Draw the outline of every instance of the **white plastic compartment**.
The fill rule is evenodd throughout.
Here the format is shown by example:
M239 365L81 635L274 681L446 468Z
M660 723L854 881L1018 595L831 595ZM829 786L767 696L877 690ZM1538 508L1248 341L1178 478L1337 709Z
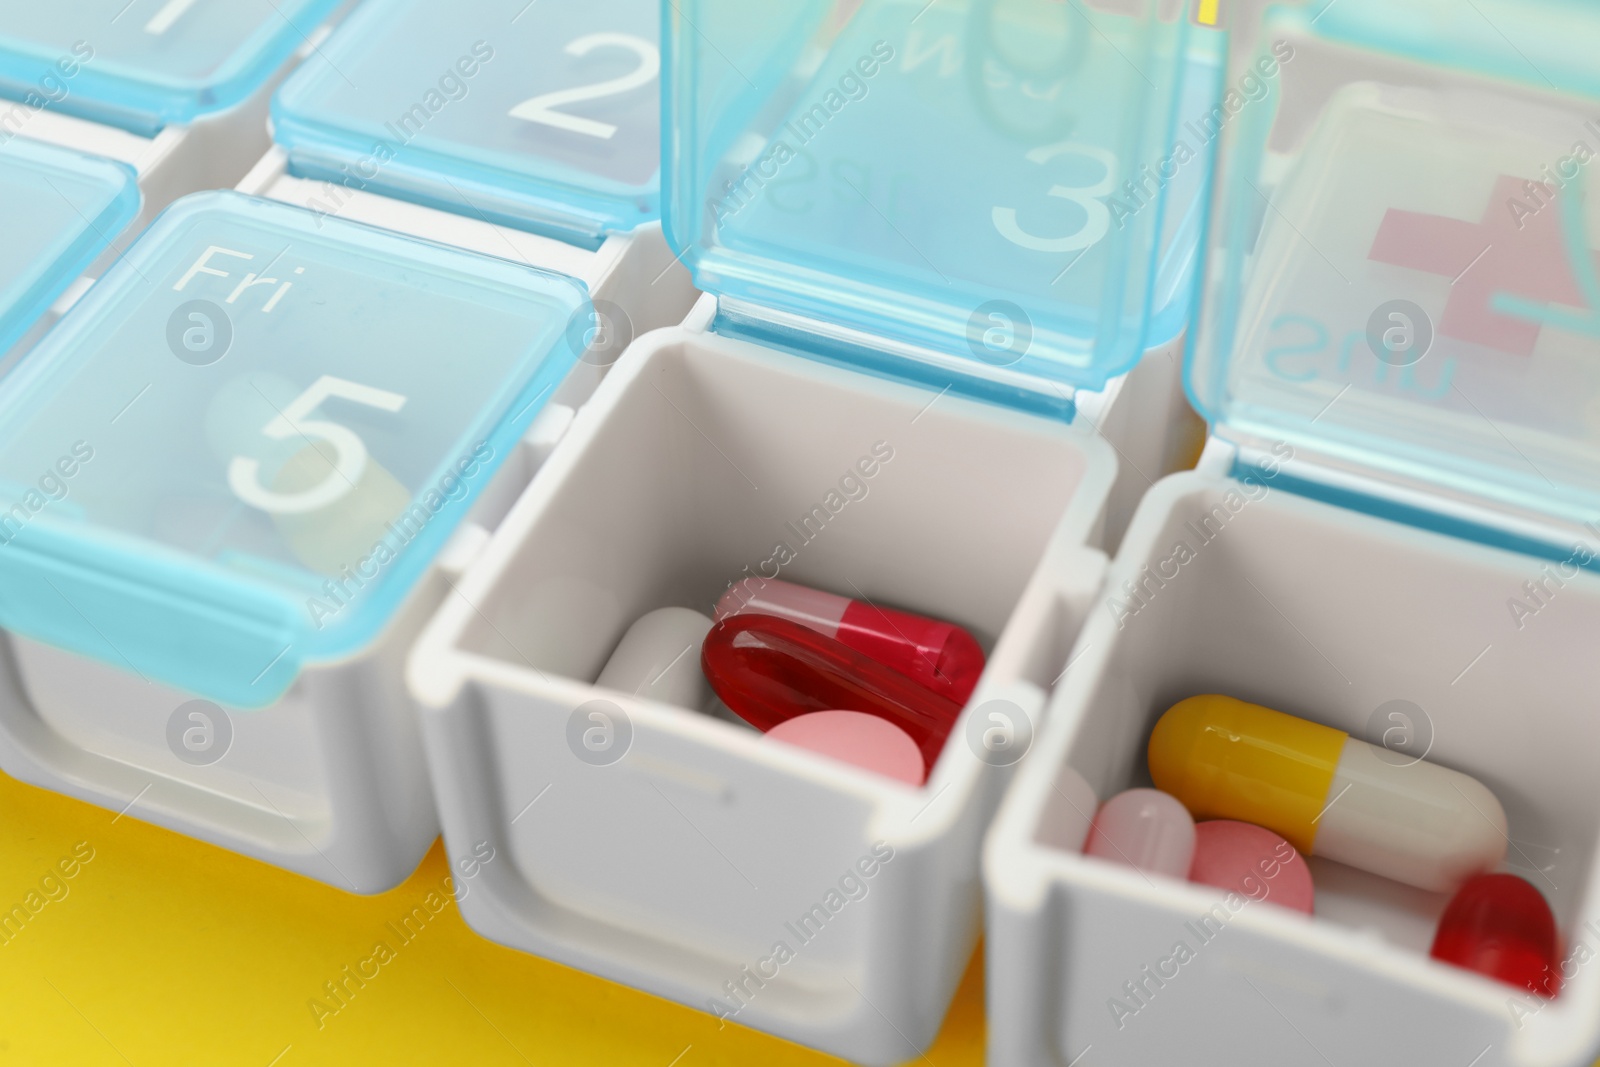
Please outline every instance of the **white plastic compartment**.
M641 337L610 372L557 451L416 645L407 673L425 708L423 732L448 846L487 839L512 859L462 905L469 924L488 937L861 1062L884 1065L914 1057L931 1042L979 932L977 846L1011 762L1025 746L1105 561L1085 544L1100 524L1116 464L1112 449L1085 429L808 360L687 326ZM673 604L707 611L733 579L771 559L780 540L796 549L783 578L960 622L990 653L986 672L925 787L916 790L777 743L702 710L670 707L592 684L626 628L646 611ZM876 447L894 454L804 545L789 531ZM598 766L579 758L583 728L610 727L615 762ZM843 903L803 945L790 928L831 893ZM984 728L1010 721L1015 747L982 761ZM780 964L773 953L782 940L795 954Z
M489 483L471 514L375 643L341 662L305 669L284 697L265 708L241 710L198 700L183 689L159 684L125 669L9 633L0 634L0 767L15 777L273 864L350 892L375 893L392 889L411 874L440 831L418 733L414 703L402 682L404 659L418 632L489 537L505 506L528 483L571 413L557 405L541 415ZM186 719L200 754L195 761L180 759L171 736L173 712L193 703L199 716Z
M1017 780L986 846L990 1062L997 1064L1457 1064L1547 1067L1592 1062L1600 1039L1596 851L1600 798L1589 762L1598 737L1587 706L1600 590L1595 576L1597 336L1594 218L1583 196L1593 176L1561 160L1593 133L1595 9L1568 3L1341 0L1340 4L1233 11L1224 128L1218 133L1203 291L1192 327L1185 381L1213 434L1201 472L1165 479L1141 504L1052 702L1045 735ZM1381 743L1409 719L1431 761L1474 775L1498 795L1509 821L1508 866L1551 904L1563 939L1562 992L1552 1003L1427 956L1444 900L1312 858L1318 901L1310 918L1259 903L1224 909L1220 933L1194 932L1218 895L1078 855L1095 804L1148 779L1145 752L1155 719L1180 698L1211 691L1266 705ZM1541 211L1527 219L1509 188L1538 190Z
M1005 802L987 845L989 1055L996 1067L1048 1064L1154 1065L1179 1063L1573 1065L1591 1061L1600 1042L1600 972L1589 963L1600 942L1600 886L1595 876L1600 791L1590 767L1600 728L1586 709L1592 685L1588 648L1600 622L1600 583L1592 574L1291 495L1259 472L1249 482L1192 472L1168 477L1145 497L1052 701L1046 728ZM1510 822L1507 868L1536 884L1553 906L1564 943L1564 989L1545 1006L1515 989L1426 957L1445 899L1313 857L1317 913L1311 918L1263 904L1248 904L1205 944L1190 929L1219 896L1179 881L1151 877L1079 854L1096 801L1149 782L1144 750L1155 719L1179 698L1220 692L1333 726L1377 744L1391 722L1378 709L1397 699L1421 709L1417 730L1431 730L1430 760L1475 776L1496 793ZM1531 580L1553 592L1522 628L1507 607ZM1146 977L1183 940L1194 952L1173 977ZM1130 998L1128 983L1143 984L1149 996ZM1174 562L1180 542L1193 558Z
M572 409L550 402L580 354L567 321L588 309L579 283L340 220L320 228L305 211L228 192L203 194L174 206L5 382L13 432L0 450L7 509L56 426L17 398L33 387L62 394L59 433L86 432L95 451L58 502L17 531L12 511L0 565L7 628L0 643L0 766L13 777L169 828L354 892L382 892L407 878L438 835L439 825L402 663L412 641L571 422ZM275 478L272 454L253 445L259 425L314 379L342 383L293 426L326 439L357 437L365 470L392 468L372 493L367 473L356 474L357 506L261 517L238 492L216 438L259 464L254 479ZM330 652L317 650L318 625L289 626L329 571L330 556L367 578L330 618L371 630ZM208 312L230 321L231 346L210 362L183 360L160 333L124 326L134 316L162 323L209 298ZM368 575L377 524L435 491L444 501ZM44 592L29 593L21 544L37 532L57 538L66 561ZM238 636L209 640L207 618L217 633L280 635L240 672L212 669L241 647ZM456 471L457 436L473 433L493 472L446 483L439 471ZM147 594L182 571L186 619L157 614ZM289 285L263 292L241 285L253 255L264 264L276 254ZM71 554L77 543L110 544L119 555L85 565ZM459 340L476 348L477 362L450 368L438 361ZM391 387L389 407L359 398L375 380ZM290 604L280 623L263 604L263 586ZM61 600L83 633L62 631ZM84 593L109 570L108 594Z

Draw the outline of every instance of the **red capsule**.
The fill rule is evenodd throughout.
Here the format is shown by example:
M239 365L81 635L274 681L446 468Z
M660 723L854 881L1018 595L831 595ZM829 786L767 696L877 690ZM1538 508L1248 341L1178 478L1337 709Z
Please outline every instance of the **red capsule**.
M969 632L954 624L875 605L775 579L749 578L736 583L719 600L713 616L719 621L731 615L757 613L775 616L810 628L901 673L937 693L964 705L977 684L986 660L981 648Z
M1433 957L1548 997L1554 997L1559 989L1558 936L1554 917L1542 894L1526 880L1512 874L1494 873L1472 877L1457 890L1441 917L1431 951Z
M927 689L870 658L803 625L769 615L749 614L726 617L712 628L703 642L701 663L708 682L726 706L755 727L765 731L796 716L823 710L850 710L878 715L900 727L914 740L928 767L932 768L961 709L959 704Z

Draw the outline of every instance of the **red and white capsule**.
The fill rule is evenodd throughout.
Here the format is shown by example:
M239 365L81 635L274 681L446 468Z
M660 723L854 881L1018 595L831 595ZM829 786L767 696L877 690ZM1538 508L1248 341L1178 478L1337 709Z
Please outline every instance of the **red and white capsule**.
M736 614L765 614L792 621L827 636L961 705L970 697L984 668L985 657L976 640L963 627L915 614L881 607L777 579L747 579L734 584L718 601L713 615L717 622Z

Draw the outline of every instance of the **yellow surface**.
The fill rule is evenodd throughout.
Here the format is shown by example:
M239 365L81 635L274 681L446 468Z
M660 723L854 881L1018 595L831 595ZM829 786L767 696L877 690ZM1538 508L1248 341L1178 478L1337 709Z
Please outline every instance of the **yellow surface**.
M1223 695L1198 695L1179 702L1166 711L1153 729L1148 748L1149 768L1155 787L1178 798L1196 819L1232 819L1261 825L1283 836L1303 854L1311 855L1317 828L1347 736L1345 732Z
M1217 24L1220 0L1200 0L1197 12L1197 21L1203 25L1213 26Z
M441 887L449 870L438 843L404 886L376 897L354 896L161 829L0 777L0 909L22 908L27 917L0 928L0 1064L296 1067L327 1065L440 1064L639 1067L804 1067L841 1061L483 940L469 930ZM982 1064L982 971L974 959L936 1046L916 1063L944 1067ZM364 968L372 977L337 1003L323 987L370 958L380 940L392 946L391 960ZM419 906L439 911L403 942L392 927Z

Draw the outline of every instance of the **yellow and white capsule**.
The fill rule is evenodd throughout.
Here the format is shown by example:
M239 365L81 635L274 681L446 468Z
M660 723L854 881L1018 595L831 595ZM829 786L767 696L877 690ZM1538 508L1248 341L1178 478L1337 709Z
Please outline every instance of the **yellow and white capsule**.
M1427 761L1397 765L1391 753L1332 728L1222 695L1199 695L1174 704L1155 725L1148 747L1149 768L1156 787L1180 799L1196 819L1225 818L1254 823L1281 834L1304 854L1322 856L1426 890L1448 893L1471 876L1499 865L1508 845L1506 814L1492 792L1476 779Z

